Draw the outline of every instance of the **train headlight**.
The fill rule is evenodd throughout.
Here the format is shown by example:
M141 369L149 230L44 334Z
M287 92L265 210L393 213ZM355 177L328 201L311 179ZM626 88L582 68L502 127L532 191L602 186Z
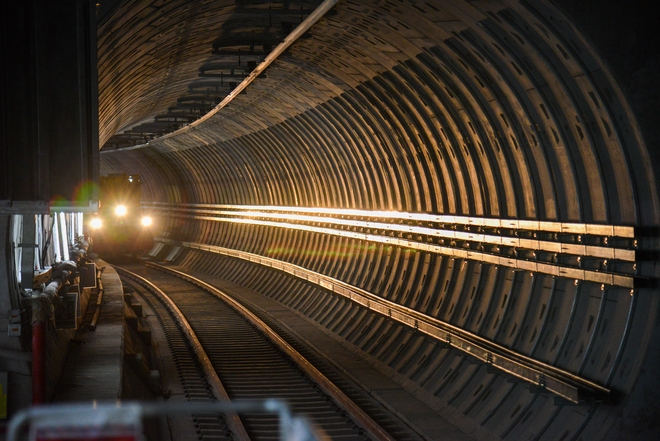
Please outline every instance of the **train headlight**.
M141 222L142 226L147 227L152 225L152 218L148 216L144 216L143 218L142 216Z
M127 213L127 207L124 205L119 205L115 207L115 214L118 216L125 216Z
M90 227L93 229L98 229L102 227L102 220L99 218L92 218L90 222Z

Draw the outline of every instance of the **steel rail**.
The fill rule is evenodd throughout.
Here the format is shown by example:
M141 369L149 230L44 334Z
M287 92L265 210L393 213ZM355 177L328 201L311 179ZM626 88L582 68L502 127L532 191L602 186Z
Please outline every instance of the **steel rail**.
M152 292L157 295L173 315L179 324L182 331L188 340L194 352L197 357L214 395L219 402L231 402L228 394L211 363L209 358L189 323L183 314L173 301L165 293L152 283L139 275L118 266L112 266L121 274L137 282L146 287ZM239 416L234 412L228 412L226 415L226 422L236 440L247 441L251 440Z
M171 217L199 220L257 225L298 230L363 240L400 246L405 248L441 254L451 257L469 259L516 269L528 271L615 286L634 289L639 278L632 275L572 267L548 262L527 260L508 256L458 247L454 247L383 235L351 231L327 227L319 227L311 225L282 222L266 221L249 218L227 218L186 214L172 214Z
M247 308L233 298L212 285L199 279L174 269L151 262L144 262L147 266L160 270L180 278L210 293L228 305L248 320L254 326L264 334L283 352L289 356L299 367L307 375L317 384L321 390L335 400L336 404L341 407L352 416L367 432L373 439L394 441L392 437L346 395L341 390L277 333Z
M497 369L524 381L540 387L573 403L578 403L588 397L601 401L608 401L610 396L609 389L580 376L519 353L451 324L382 298L372 293L339 280L287 262L251 253L216 246L175 241L167 239L158 239L159 242L237 258L279 270L343 296L353 302L423 333L447 345L468 354Z

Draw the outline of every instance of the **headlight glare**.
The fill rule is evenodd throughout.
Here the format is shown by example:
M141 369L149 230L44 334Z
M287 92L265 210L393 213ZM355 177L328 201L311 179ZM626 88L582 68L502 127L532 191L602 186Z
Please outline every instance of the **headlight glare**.
M102 227L102 220L99 218L92 218L90 222L90 227L93 229L98 229Z
M115 214L118 216L125 216L127 213L127 207L124 205L117 205L115 209Z

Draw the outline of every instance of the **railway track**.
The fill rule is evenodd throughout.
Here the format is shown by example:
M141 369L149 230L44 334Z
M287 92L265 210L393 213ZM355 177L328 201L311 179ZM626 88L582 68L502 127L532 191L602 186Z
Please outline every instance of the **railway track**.
M192 283L172 274L141 265L131 265L117 268L123 279L130 284L157 317L168 342L169 349L175 362L178 375L188 400L199 402L228 399L250 400L280 398L289 403L293 412L303 415L330 438L343 440L394 439L295 349L280 337L266 324L231 298L221 299L222 293L196 279ZM195 439L193 430L199 439L218 441L234 439L270 440L278 438L279 430L277 418L268 414L244 413L239 416L227 415L224 419L215 415L193 415L195 425L176 429L187 434L186 439Z

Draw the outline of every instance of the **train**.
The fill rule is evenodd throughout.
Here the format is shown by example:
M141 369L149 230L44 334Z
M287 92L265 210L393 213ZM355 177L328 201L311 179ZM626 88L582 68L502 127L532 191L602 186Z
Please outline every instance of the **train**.
M91 251L97 254L102 258L113 259L129 256L137 257L149 251L153 246L153 218L141 209L141 181L139 175L122 173L123 174L111 174L100 177L99 188L99 212L89 218L87 225L92 244Z

